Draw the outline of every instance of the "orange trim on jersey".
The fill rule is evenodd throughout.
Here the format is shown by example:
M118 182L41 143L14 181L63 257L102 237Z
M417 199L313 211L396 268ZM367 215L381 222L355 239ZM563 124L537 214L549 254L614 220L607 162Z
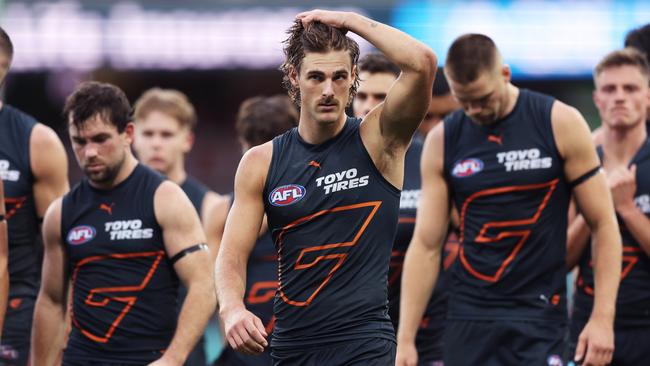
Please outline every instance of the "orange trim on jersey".
M271 301L275 296L278 286L278 281L260 281L253 284L250 289L246 300L248 304L254 304L265 303ZM262 295L258 293L263 292Z
M643 253L642 249L638 247L624 246L623 249L622 264L625 266L622 268L620 282L624 280L632 270L637 263L638 263L639 259L636 253ZM582 275L579 275L578 280L578 286L582 287L586 294L593 296L595 292L593 288L589 286L584 284L584 280ZM593 268L593 263L590 259L589 266ZM633 255L625 255L625 253L631 254Z
M270 322L266 325L265 330L267 334L271 334L271 332L272 332L276 322L276 318L274 314L269 321Z
M111 300L126 303L126 305L118 315L104 335L100 336L95 335L83 328L79 323L74 315L71 311L71 318L73 323L85 336L94 341L100 343L106 343L108 342L123 319L137 301L137 296L120 296L112 297L108 295L101 301L96 301L92 299L95 294L108 294L116 292L141 292L147 285L165 254L164 250L163 251L128 253L122 254L118 253L114 254L87 257L77 263L73 272L72 279L73 284L75 283L80 268L84 265L93 262L110 259L121 259L128 260L133 258L154 257L153 262L142 282L138 285L111 287L104 287L91 289L84 302L85 305L96 307L105 307ZM74 292L74 284L72 292Z
M4 198L5 202L5 206L6 210L5 217L8 220L18 211L27 200L27 196L23 196L25 197L6 197ZM9 207L10 204L13 204L14 206L10 208Z
M502 231L496 237L492 238L485 236L486 231L491 228L503 228L516 226L531 225L536 223L547 204L559 181L557 178L549 182L536 184L516 186L509 186L483 190L476 192L466 199L462 207L460 221L460 242L464 244L460 248L460 260L467 271L475 277L482 280L493 283L498 281L508 265L512 262L530 235L531 230ZM481 273L473 268L469 263L464 253L464 246L465 240L464 235L465 217L470 203L480 197L491 196L513 192L533 190L540 190L543 189L548 189L548 191L532 217L527 219L492 222L485 223L474 240L477 243L485 244L490 243L494 243L509 237L519 237L521 238L508 256L501 264L496 272L492 275Z
M280 274L279 288L279 292L284 302L290 305L302 307L309 305L321 290L329 281L333 275L341 266L347 256L347 253L340 253L317 256L314 260L308 263L300 263L305 254L309 253L337 248L345 247L349 248L355 246L379 208L382 203L381 201L371 201L369 202L337 207L331 209L323 210L296 220L284 227L278 236L280 265L281 263L281 256L284 234L290 229L296 226L312 220L317 217L327 214L369 207L372 207L372 210L355 236L351 241L314 246L302 249L294 265L294 269L308 269L313 267L321 261L330 260L336 260L336 263L324 280L310 296L304 301L295 301L288 298L284 292L282 284L282 279Z
M401 278L401 276L405 254L405 251L393 250L391 253L391 258L388 266L392 269L392 273L388 280L388 286L391 287Z
M399 224L410 223L408 224L413 223L413 224L416 222L416 218L414 217L400 217L398 218L398 222Z

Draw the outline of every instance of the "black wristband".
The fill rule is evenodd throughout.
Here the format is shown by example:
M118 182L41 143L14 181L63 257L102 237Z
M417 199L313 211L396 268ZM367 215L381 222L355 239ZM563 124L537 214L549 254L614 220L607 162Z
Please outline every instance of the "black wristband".
M0 214L0 222L4 222L5 220L5 216L4 214Z
M173 265L179 260L185 256L194 252L202 250L208 251L209 249L206 243L200 243L184 249L175 255L170 259L172 265Z

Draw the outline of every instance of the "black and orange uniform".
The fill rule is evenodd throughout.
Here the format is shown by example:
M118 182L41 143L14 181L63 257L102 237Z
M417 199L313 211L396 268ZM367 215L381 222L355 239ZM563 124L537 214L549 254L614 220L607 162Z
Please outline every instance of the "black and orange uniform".
M623 220L619 218L618 222L623 245L622 272L617 299L616 314L614 326L615 334L615 349L611 365L641 365L647 363L650 358L650 259L633 235L628 231ZM571 319L571 342L572 346L576 343L580 333L586 324L592 311L594 299L594 280L592 264L591 249L589 244L581 257L579 264L579 275L576 282L576 291L574 297L574 306ZM650 140L646 140L629 164L637 164L636 181L635 204L646 216L650 217ZM602 160L603 150L599 146L598 151Z
M266 231L257 240L248 260L246 278L246 290L244 301L247 310L259 317L265 327L267 334L272 334L275 321L273 314L273 304L278 285L278 272L277 253L270 232ZM265 350L262 354L253 356L234 351L227 345L216 362L214 366L269 366L273 364L269 350Z
M72 286L72 329L63 356L63 365L111 364L128 365L138 365L147 364L159 358L171 342L176 328L178 311L177 301L179 280L167 255L163 241L162 230L156 219L154 209L154 193L163 180L160 175L141 165L137 165L128 178L110 190L95 189L86 178L64 197L62 204L61 234L66 249Z
M26 365L28 361L33 311L40 284L40 271L42 259L42 248L39 232L39 220L37 216L33 191L34 178L31 170L30 159L30 138L33 127L38 123L32 117L6 104L0 108L0 176L4 184L6 218L8 225L8 245L9 249L8 266L10 280L9 301L5 318L0 356L0 365Z
M510 113L490 126L482 126L474 122L461 111L454 112L444 121L444 172L453 201L460 213L460 247L457 260L450 270L450 292L448 302L448 318L444 341L444 365L554 365L564 363L565 346L563 340L566 329L566 289L565 266L567 218L570 188L564 176L562 159L555 144L551 120L553 98L527 90L520 90L515 106Z
M398 226L390 262L389 277L389 314L396 330L398 329L401 283L401 276L405 254L411 240L415 225L416 213L420 197L421 183L420 163L423 146L423 138L419 135L415 135L406 154L403 189L401 193ZM437 283L431 298L426 308L416 336L416 347L418 351L418 361L420 365L430 365L435 362L442 360L442 339L446 314L447 291L446 270L453 262L456 256L458 247L458 238L456 232L450 231L445 246L444 254L441 258L442 269L439 274Z
M347 118L344 127L336 136L321 144L316 145L308 144L300 137L297 128L273 139L273 154L264 191L264 200L268 223L278 254L279 287L275 298L274 311L276 319L271 344L274 365L388 365L395 361L395 335L387 311L387 273L397 224L400 191L389 183L376 168L362 142L359 131L360 119Z
M203 200L206 194L209 190L205 185L188 175L180 187L189 198L197 213L201 216ZM194 348L190 353L184 365L187 366L205 366L207 362L204 346L205 344L205 338L202 336L199 340ZM179 297L178 301L179 305L179 311L187 295L187 289L181 284L179 288Z

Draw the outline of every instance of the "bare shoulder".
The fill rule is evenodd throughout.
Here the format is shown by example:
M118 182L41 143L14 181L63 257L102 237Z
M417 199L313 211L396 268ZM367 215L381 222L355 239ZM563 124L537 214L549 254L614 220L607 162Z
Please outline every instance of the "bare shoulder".
M582 143L585 139L590 144L592 139L590 135L590 131L587 123L582 115L577 109L562 102L556 100L553 105L551 113L551 121L554 137L558 150L563 157L566 157L567 151L573 147L576 143Z
M30 136L30 161L32 169L37 177L54 169L64 169L67 173L67 158L63 144L53 129L38 122L34 127Z
M247 181L260 183L259 181L264 182L266 178L271 161L273 152L273 147L272 140L261 145L256 146L248 150L244 155L241 160L238 168L236 180L240 183Z

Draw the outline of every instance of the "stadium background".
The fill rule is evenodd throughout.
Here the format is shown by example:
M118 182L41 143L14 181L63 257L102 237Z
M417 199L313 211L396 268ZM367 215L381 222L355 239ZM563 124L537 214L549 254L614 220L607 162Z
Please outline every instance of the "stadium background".
M482 32L494 38L508 63L513 67L515 85L548 93L578 108L593 128L599 124L598 115L591 99L592 88L591 70L600 58L610 51L622 47L625 34L628 30L650 22L650 1L513 1L321 0L304 2L277 0L192 0L178 1L166 0L114 1L72 0L64 1L0 0L0 22L13 39L15 48L14 63L2 91L4 101L23 110L56 129L69 150L69 142L62 123L61 109L65 99L81 80L97 80L114 83L123 89L133 103L144 90L155 86L178 89L187 94L197 110L199 120L194 150L188 155L187 170L220 194L230 192L240 152L234 129L234 119L239 103L249 96L283 93L278 67L282 60L282 38L296 13L316 7L357 11L379 21L395 26L430 45L444 63L445 51L455 37L465 32ZM69 161L71 183L76 183L82 175L72 157ZM212 337L209 355L215 356L219 343ZM373 49L370 45L361 41L362 54Z

